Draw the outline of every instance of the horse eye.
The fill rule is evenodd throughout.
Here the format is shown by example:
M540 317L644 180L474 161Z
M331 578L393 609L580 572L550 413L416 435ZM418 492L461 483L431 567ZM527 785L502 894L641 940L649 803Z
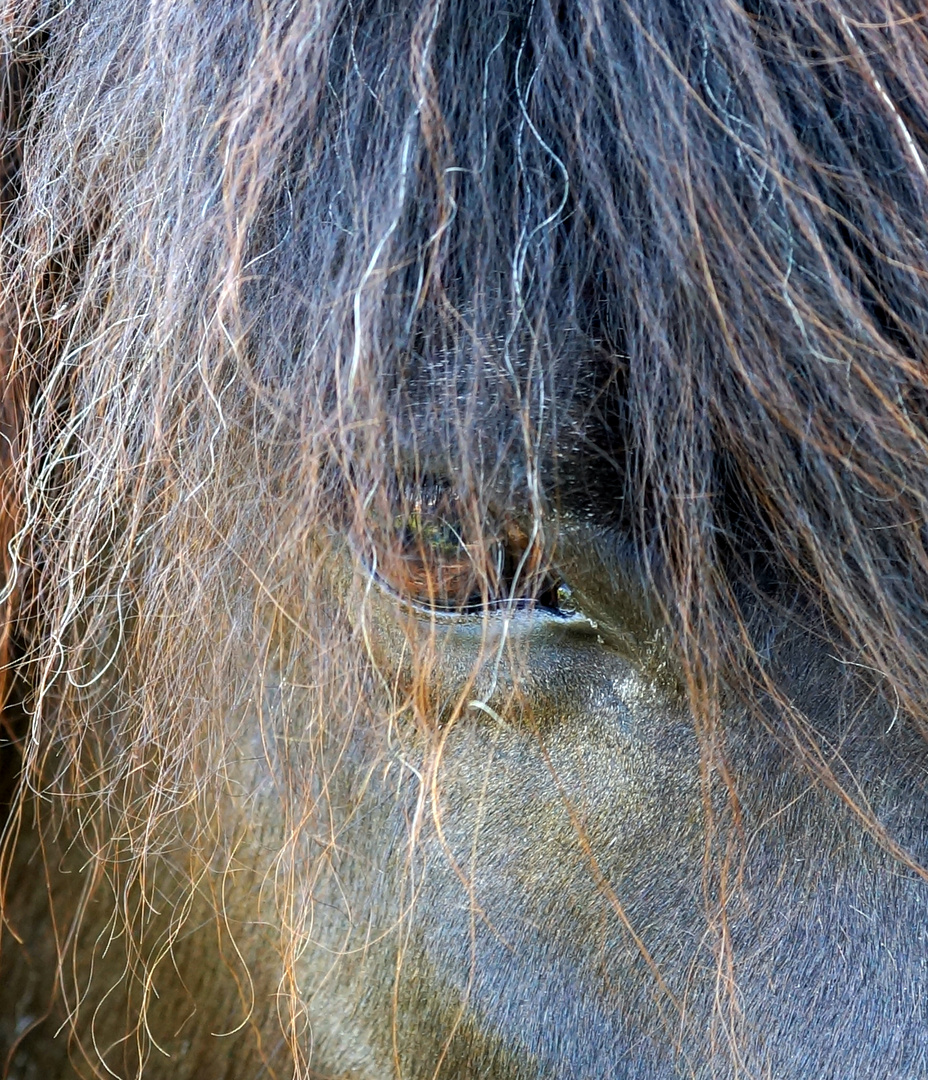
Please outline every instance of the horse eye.
M574 613L569 589L553 569L541 543L511 521L484 523L478 532L469 522L473 521L455 497L444 491L437 493L422 493L409 500L403 512L394 516L387 541L379 547L375 573L390 590L417 607L445 613L467 613L513 606L538 606L566 616Z

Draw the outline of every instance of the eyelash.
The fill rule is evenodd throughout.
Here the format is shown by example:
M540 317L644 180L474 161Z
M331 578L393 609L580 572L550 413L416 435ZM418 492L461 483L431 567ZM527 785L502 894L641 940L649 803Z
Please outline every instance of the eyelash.
M408 500L409 510L394 516L385 544L377 545L376 575L389 590L416 607L434 613L465 614L516 607L537 607L564 617L575 613L569 588L554 569L541 544L512 521L505 521L486 538L481 537L468 544L463 514L457 500L446 491L423 490Z

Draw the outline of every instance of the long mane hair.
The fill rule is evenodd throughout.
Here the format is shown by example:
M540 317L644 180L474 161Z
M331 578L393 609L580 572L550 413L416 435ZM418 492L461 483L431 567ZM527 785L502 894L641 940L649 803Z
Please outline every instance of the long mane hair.
M366 729L370 756L406 709L429 728L427 696L410 692L385 716L361 621L342 617L363 593L364 559L399 503L438 477L451 477L477 534L497 505L517 505L529 528L553 530L559 504L600 516L623 540L673 652L710 771L726 772L719 703L748 702L816 777L846 795L866 827L903 860L912 860L838 774L775 661L774 625L810 633L888 703L901 731L928 733L928 244L928 32L921 7L909 0L518 2L435 0L269 4L254 0L6 0L1 19L3 207L0 225L3 409L0 416L7 719L22 788L67 811L42 810L51 827L79 837L117 896L153 896L185 850L215 861L227 846L216 793L261 698L274 683L289 789L283 833L296 848L301 827L326 801L325 777L353 732ZM144 938L145 902L119 912L132 938ZM346 553L359 572L333 584L330 560Z

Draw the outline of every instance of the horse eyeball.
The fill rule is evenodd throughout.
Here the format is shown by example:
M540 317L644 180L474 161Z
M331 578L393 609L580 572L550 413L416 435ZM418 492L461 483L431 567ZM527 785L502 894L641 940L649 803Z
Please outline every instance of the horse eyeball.
M478 516L450 491L425 488L407 497L408 509L392 516L391 527L377 542L372 562L379 580L400 598L417 607L438 612L467 614L536 605L561 613L561 601L567 604L564 614L573 610L566 585L561 581L541 542L513 520L499 520L489 512Z

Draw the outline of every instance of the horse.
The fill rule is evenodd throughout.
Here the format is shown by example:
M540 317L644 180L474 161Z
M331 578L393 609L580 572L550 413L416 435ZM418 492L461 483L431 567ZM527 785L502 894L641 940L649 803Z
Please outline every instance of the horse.
M583 1080L914 1078L928 1074L928 747L928 31L919 0L67 0L5 0L0 7L0 502L3 834L0 861L0 1063L9 1080L43 1077Z

